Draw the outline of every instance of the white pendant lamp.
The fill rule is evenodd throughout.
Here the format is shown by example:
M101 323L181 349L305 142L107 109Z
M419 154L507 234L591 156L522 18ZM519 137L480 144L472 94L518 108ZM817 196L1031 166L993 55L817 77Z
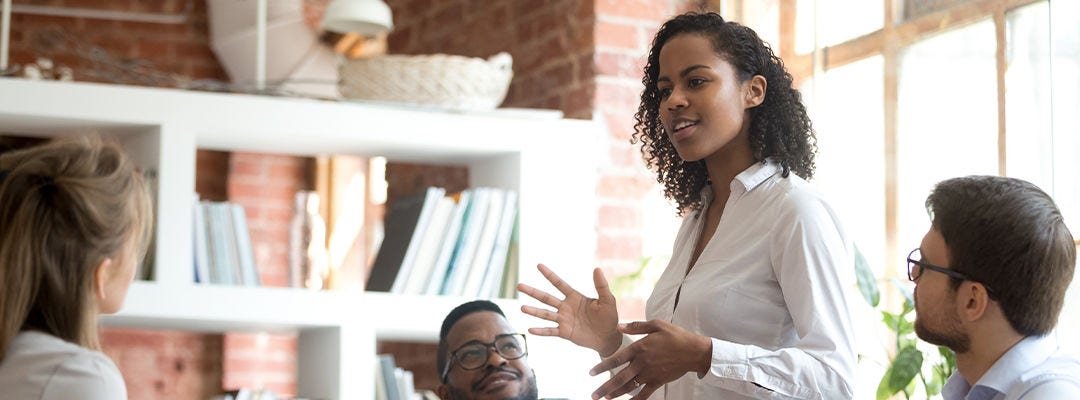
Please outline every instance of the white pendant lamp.
M322 23L322 28L331 31L342 33L356 33L366 36L371 36L392 30L393 24L390 7L383 0L333 0L326 9Z

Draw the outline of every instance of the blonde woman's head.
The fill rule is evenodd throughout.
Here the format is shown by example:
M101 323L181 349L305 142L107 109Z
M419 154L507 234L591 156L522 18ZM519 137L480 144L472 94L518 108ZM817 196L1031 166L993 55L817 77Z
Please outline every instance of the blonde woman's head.
M98 348L97 321L98 314L116 312L121 306L138 264L146 250L152 223L152 210L147 186L129 158L117 144L104 141L94 136L80 136L61 139L32 148L0 155L0 233L0 282L4 282L4 289L0 291L0 359L15 335L24 330L38 330L89 348Z

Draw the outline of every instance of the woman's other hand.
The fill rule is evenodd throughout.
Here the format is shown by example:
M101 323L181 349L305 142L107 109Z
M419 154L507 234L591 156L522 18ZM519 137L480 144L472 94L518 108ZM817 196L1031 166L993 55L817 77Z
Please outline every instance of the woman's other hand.
M593 278L598 298L589 298L574 289L543 264L539 264L538 268L542 275L558 290L565 296L561 300L543 291L522 283L517 286L519 291L555 309L555 311L524 305L520 308L525 314L556 323L557 327L529 328L529 333L541 336L556 336L569 340L574 344L596 350L603 358L615 352L622 343L622 335L618 329L618 317L615 299L600 268L594 270Z
M690 332L663 320L652 320L621 325L620 330L624 333L634 335L647 335L634 343L617 351L590 370L590 374L594 376L624 364L629 364L613 376L593 393L593 399L612 398L628 393L637 387L641 387L640 391L633 396L632 400L648 398L652 393L664 385L681 377L688 372L703 374L708 372L712 358L712 343L710 338Z

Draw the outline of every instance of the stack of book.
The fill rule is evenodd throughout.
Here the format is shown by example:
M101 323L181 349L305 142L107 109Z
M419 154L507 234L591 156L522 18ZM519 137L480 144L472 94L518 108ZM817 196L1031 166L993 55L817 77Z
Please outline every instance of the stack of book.
M231 285L260 286L259 278L245 212L242 206L227 202L196 201L193 208L193 236L195 282Z
M366 289L401 294L440 295L488 298L515 296L516 270L517 193L512 190L482 187L448 195L443 188L429 187L424 192L400 199L390 206L384 226L385 235L375 259Z

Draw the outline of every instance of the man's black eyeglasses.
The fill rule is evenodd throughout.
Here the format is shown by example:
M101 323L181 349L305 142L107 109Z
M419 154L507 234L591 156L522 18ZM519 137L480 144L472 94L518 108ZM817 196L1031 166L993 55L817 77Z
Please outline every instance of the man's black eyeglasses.
M950 269L933 265L923 261L920 248L915 248L909 255L907 259L908 265L908 279L914 282L921 277L925 270L935 271L949 276L956 279L981 283L985 287L988 294L993 297L991 290L986 284L978 281L963 273Z
M908 265L908 277L910 281L915 281L921 277L925 270L929 270L936 271L957 279L966 280L971 280L967 275L950 269L933 265L923 261L923 258L921 254L921 249L915 248L909 255L907 259Z
M444 368L441 375L441 382L446 383L451 366L456 363L464 370L474 370L483 367L488 359L488 349L492 348L503 358L507 360L515 360L528 355L526 340L524 334L517 333L515 334L502 334L497 336L492 343L484 343L476 340L468 342L450 353L449 359Z

